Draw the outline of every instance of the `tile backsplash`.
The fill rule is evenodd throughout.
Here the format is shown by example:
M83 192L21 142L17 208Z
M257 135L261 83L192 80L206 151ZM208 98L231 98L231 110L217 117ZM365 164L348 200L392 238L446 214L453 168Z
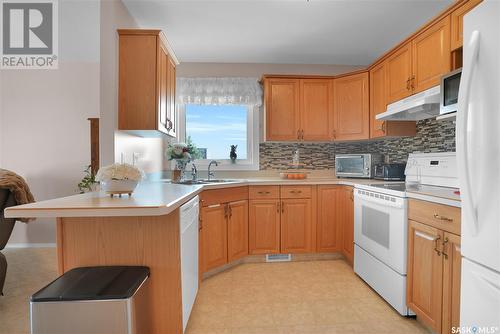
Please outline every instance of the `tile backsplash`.
M260 143L260 170L285 169L290 167L293 151L299 148L300 152L300 162L305 169L334 169L334 158L336 153L381 153L389 158L389 162L406 162L409 153L416 152L442 152L455 151L455 123L448 121L437 121L433 119L429 119L417 122L417 134L413 137L409 137L395 138L357 142L315 143Z

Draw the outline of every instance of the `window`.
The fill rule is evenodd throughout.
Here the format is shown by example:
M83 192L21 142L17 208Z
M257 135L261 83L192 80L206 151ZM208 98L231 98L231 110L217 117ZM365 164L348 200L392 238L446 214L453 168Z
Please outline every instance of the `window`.
M203 166L208 164L212 160L217 160L220 164L217 169L222 170L253 170L258 169L258 145L259 141L258 120L258 113L254 111L253 107L245 105L235 105L231 104L221 105L186 104L181 109L181 119L185 122L181 136L184 140L189 137L200 151L202 157L196 161L197 166ZM230 155L231 145L237 145L237 159L234 164L230 159Z

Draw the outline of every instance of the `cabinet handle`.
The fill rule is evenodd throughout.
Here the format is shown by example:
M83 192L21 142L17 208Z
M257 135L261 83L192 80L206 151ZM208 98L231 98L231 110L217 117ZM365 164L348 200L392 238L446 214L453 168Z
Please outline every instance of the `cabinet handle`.
M435 241L435 245L434 249L436 252L439 257L441 255L441 251L439 250L438 249L438 241L442 238L439 236L433 241Z
M277 205L277 213L279 213L281 209L281 204L278 200Z
M442 252L444 259L448 259L448 255L449 254L445 253L445 248L447 244L449 241L450 240L446 237L445 237L442 243Z
M227 203L224 207L224 217L227 218L228 216L228 207Z
M303 192L300 190L291 190L293 191L289 191L293 194L299 194Z
M199 231L203 230L202 229L202 219L200 214L199 219Z
M173 122L169 119L167 119L167 124L166 128L168 132L169 131L173 129Z
M447 218L449 217L442 216L436 213L434 213L433 217L438 220L451 222L454 220L451 218Z
M410 83L411 79L409 76L406 82L406 89L409 90L410 90Z
M381 128L382 132L384 132L385 134L386 130L386 121L383 121Z
M301 138L303 141L304 137L304 131L302 128L301 133Z
M284 202L281 202L281 211L283 214L285 209Z
M300 139L300 130L297 130L297 139Z
M413 75L411 79L411 89L414 90L415 88L415 75Z
M229 218L232 218L232 208L230 204L228 204L228 213L229 211L228 215L229 213Z
M270 192L268 191L259 191L256 193L261 194L270 194Z
M333 136L333 140L337 139L336 138L336 130L333 130L332 134Z

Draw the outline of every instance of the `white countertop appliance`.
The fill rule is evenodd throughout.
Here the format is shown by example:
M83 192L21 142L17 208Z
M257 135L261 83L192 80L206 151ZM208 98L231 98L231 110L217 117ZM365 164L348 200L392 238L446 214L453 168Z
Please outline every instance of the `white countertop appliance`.
M455 165L455 153L410 154L405 172L407 182L393 182L356 185L354 192L354 241L355 245L354 262L354 271L402 315L412 315L406 305L407 233L407 190L416 191L425 183L435 186L453 186L453 180L457 177Z
M456 124L457 156L460 188L462 196L461 231L462 273L461 280L461 303L460 322L463 332L486 333L500 332L500 151L500 3L496 0L485 0L464 17L464 28L463 65L458 102L458 107Z

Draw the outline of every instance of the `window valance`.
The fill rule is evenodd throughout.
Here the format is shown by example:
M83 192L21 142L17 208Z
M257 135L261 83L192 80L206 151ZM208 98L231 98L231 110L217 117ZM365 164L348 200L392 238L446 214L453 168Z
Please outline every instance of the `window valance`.
M179 77L177 80L177 100L179 104L200 104L219 105L228 104L251 105L258 106L262 105L262 89L257 78L243 77L220 77L198 78L185 78Z

